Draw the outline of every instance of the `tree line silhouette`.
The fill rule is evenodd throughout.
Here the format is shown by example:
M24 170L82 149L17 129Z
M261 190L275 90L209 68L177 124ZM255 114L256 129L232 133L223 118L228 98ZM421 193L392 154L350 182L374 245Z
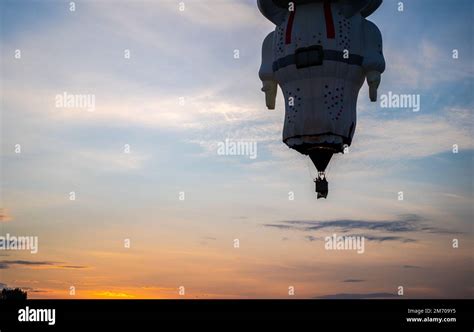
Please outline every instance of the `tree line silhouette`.
M26 300L27 298L27 292L19 288L12 289L10 288L3 288L0 294L0 300Z

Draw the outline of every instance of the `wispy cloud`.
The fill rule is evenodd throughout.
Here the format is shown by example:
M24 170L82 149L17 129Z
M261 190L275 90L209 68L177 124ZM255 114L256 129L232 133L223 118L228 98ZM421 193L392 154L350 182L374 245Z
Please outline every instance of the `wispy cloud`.
M83 150L76 153L74 157L76 162L76 166L83 168L91 168L109 172L116 172L136 170L141 168L147 160L151 159L151 156L147 154L134 151L129 153L125 153L117 148L117 151L91 150Z
M421 232L441 234L457 234L457 232L443 229L426 225L422 223L423 219L419 215L413 214L408 214L404 215L400 215L398 219L394 220L380 220L376 221L366 220L358 220L346 219L325 221L311 220L287 220L276 223L271 223L263 224L264 227L275 228L286 230L315 231L326 229L333 229L345 233L357 229L373 231L394 232ZM390 238L381 238L373 236L371 240L379 241L390 240Z
M405 237L399 236L384 236L366 235L362 235L358 234L360 235L352 235L350 236L363 237L367 240L377 242L396 241L402 242L405 243L417 242L417 240Z
M450 49L444 49L426 39L423 39L415 45L409 44L411 50L420 56L412 57L407 61L407 55L408 50L395 43L386 44L384 52L386 60L389 65L385 74L390 78L389 84L404 88L403 94L416 89L417 91L430 89L434 86L451 81L456 81L472 77L474 74L472 65L467 61L460 60L452 58Z
M464 150L474 149L474 143L472 139L472 131L473 118L470 109L450 107L441 110L435 114L415 114L411 116L399 117L395 119L383 119L373 116L361 117L350 153L354 153L354 159L361 158L365 160L394 160L420 158L451 151L454 143Z
M346 236L362 237L369 241L383 243L381 242L395 241L405 243L414 243L420 241L416 238L411 237L404 235L409 233L415 235L423 233L428 234L460 234L461 232L430 226L421 216L414 214L399 215L397 219L389 220L361 220L345 219L324 221L312 220L288 220L263 224L264 227L286 231L291 230L305 232L310 232L327 231L321 236L307 235L303 238L310 242L319 241L324 241L328 231L331 232L342 233ZM366 231L363 233L356 233L353 231ZM401 235L395 233L401 233Z
M419 269L423 268L421 266L409 265L403 265L403 268L408 269Z
M57 269L84 269L88 266L76 265L64 265L63 263L51 261L40 261L18 260L4 260L0 262L0 269L8 269L14 266L19 266L31 268L40 267L38 268Z
M417 240L401 236L380 236L372 235L352 234L347 234L344 236L352 237L356 237L363 238L366 240L376 242L397 241L404 243L417 242ZM322 237L317 237L310 235L306 236L305 235L305 239L311 242L318 241L322 241L325 239Z
M7 222L12 220L11 216L8 213L6 209L2 208L0 208L0 223L3 222Z

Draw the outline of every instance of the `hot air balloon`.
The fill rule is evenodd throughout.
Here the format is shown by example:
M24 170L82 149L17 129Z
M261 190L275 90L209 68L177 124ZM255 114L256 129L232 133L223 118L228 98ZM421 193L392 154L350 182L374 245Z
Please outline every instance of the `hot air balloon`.
M259 72L268 109L275 109L277 87L280 86L285 99L285 119L283 131L283 142L289 147L304 155L308 155L318 171L318 176L315 180L318 198L326 198L328 193L328 183L325 176L325 170L334 154L343 153L345 148L351 145L356 126L356 107L359 91L366 79L369 87L369 97L372 102L377 101L377 91L385 65L382 49L382 36L376 25L365 18L372 14L381 4L383 0L324 0L258 0L258 8L264 16L277 26L264 40L262 47L262 62Z

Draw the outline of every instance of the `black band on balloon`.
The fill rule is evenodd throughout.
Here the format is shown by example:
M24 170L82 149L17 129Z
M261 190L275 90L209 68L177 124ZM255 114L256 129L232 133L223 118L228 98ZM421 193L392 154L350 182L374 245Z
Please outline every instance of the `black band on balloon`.
M297 49L295 53L281 58L273 62L272 68L274 72L290 65L295 65L299 69L309 67L322 65L324 60L342 62L351 65L363 66L362 65L364 57L356 54L349 54L347 58L344 57L344 51L328 50L323 50L320 45L311 46L311 47Z

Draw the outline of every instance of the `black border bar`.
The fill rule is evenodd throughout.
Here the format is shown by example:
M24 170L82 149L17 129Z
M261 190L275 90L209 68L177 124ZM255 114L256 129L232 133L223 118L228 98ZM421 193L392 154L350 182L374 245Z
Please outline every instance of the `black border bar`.
M372 327L417 330L456 330L461 327L466 327L468 331L472 331L474 326L472 312L473 300L428 300L422 299L357 300L193 300L30 300L17 302L13 301L0 301L0 330L4 332L20 328L41 328L45 330L64 329L71 327L87 327L91 329L98 324L117 327L147 325L156 321L169 320L236 320L311 321L338 327ZM18 322L18 311L26 307L38 309L55 309L55 325L51 326L44 322ZM455 317L457 322L447 322L437 323L431 322L407 323L407 317L427 317ZM409 314L407 309L431 309L431 314ZM439 313L444 310L448 313Z

